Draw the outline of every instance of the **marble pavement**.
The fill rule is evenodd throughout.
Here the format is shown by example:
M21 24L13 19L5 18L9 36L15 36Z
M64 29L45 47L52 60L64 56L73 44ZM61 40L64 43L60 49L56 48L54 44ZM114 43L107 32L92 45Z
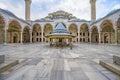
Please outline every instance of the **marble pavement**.
M19 60L24 59L25 61L17 66L16 69L14 69L8 73L3 73L0 79L1 80L120 80L120 77L117 75L104 68L100 65L99 64L99 60L104 59L108 59L112 58L113 55L119 55L120 53L120 46L118 45L106 45L90 44L80 43L76 44L75 42L73 49L71 51L69 47L60 48L50 47L49 48L49 44L45 43L36 43L32 44L14 44L0 45L0 55L5 55L6 57L6 59L17 59Z

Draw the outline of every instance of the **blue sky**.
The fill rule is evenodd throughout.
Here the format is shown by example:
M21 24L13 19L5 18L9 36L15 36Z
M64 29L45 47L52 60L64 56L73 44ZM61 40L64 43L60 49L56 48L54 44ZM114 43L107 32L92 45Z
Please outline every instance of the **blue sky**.
M33 20L42 18L48 15L48 13L50 13L54 12L58 10L63 10L73 14L73 16L77 16L75 17L82 19L90 20L90 7L89 0L83 0L85 1L81 0L32 0L31 9L31 19ZM24 0L0 0L0 8L5 9L6 9L12 12L17 16L24 19L25 13L25 4ZM97 19L102 17L106 15L113 10L116 9L120 8L120 0L97 0L96 4L97 18Z

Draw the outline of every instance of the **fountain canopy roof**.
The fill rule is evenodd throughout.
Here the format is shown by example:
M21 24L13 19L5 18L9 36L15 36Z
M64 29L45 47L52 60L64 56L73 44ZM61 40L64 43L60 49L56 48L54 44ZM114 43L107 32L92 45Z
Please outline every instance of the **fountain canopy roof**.
M69 33L68 32L63 23L58 23L54 30L51 34L46 35L45 37L50 38L74 38L76 36Z

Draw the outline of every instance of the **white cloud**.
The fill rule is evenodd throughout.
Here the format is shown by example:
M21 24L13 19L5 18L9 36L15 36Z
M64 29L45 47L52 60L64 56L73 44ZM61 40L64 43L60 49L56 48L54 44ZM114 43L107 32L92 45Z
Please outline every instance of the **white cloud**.
M23 4L19 3L20 4L13 5L11 1L6 0L2 0L0 3L0 8L5 9L6 11L6 9L10 11L16 15L16 16L24 19L24 13L25 13Z
M74 0L60 0L59 3L60 4L56 4L46 5L46 6L48 10L46 11L40 11L41 16L39 17L43 16L42 17L46 15L46 17L49 12L54 12L58 10L63 10L71 13L75 16L79 18L86 19L90 20L88 19L90 19L90 7L89 0L83 0L85 1L80 0L74 1L76 0L72 1Z
M76 0L78 1L74 0L32 0L31 17L32 20L43 18L49 14L47 13L51 13L54 12L58 10L63 10L69 12L73 14L73 16L75 16L81 19L85 19L90 20L90 5L89 0ZM13 6L12 2L13 3L11 0L1 0L0 3L0 8L7 9L14 13L17 16L24 19L25 11L25 9L24 0L22 0L22 4L21 2L16 5ZM97 13L97 18L99 18L105 16L107 12L108 13L111 9L106 6L110 4L102 4L104 3L108 0L97 0L96 6L97 8L96 7ZM113 10L114 9L120 8L120 7L119 3L118 5L113 6Z
M7 9L7 7L4 3L0 3L0 8L5 9Z
M101 4L107 0L98 0L96 4L96 14L97 18L100 18L106 15L105 13L108 12L109 8L105 5L103 4Z
M106 2L106 0L96 0L101 3Z
M113 10L116 9L120 9L120 4L118 4L114 6L113 9Z
M49 2L53 2L55 0L48 0L50 1L46 0L33 0L32 2L36 3L40 3Z

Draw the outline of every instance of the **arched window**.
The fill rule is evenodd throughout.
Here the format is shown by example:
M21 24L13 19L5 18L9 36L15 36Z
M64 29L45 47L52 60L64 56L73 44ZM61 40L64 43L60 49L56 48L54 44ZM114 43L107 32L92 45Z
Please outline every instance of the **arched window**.
M39 34L37 31L36 35L38 36Z

